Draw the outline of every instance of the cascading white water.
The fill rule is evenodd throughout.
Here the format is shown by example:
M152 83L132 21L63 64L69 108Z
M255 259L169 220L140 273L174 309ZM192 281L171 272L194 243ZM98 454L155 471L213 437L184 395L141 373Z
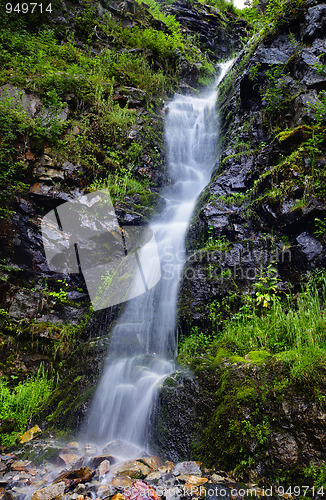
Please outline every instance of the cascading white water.
M160 257L162 277L159 283L151 290L128 302L112 332L110 347L103 374L95 395L88 420L86 432L87 439L101 445L115 439L121 439L144 449L147 445L149 419L157 388L160 382L174 370L174 360L176 349L176 311L179 280L184 264L184 248L186 231L198 196L209 181L216 160L218 132L216 106L217 92L215 88L227 72L232 62L221 64L221 71L213 91L201 97L183 96L177 95L168 107L166 121L166 140L168 151L168 172L172 183L164 190L165 207L161 214L153 220L150 226L154 233Z

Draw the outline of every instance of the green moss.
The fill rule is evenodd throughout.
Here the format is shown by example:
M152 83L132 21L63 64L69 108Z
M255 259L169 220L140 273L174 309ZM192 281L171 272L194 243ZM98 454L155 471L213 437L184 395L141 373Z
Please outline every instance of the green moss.
M221 361L227 358L229 358L230 354L229 351L228 351L222 347L219 347L216 352L215 355L214 360L214 364L216 365L220 364Z
M280 143L287 141L290 139L292 140L294 139L300 143L304 141L305 135L311 132L311 127L309 127L305 125L301 125L292 129L288 129L283 131L279 133L276 137Z
M250 351L247 355L250 361L251 362L255 364L259 364L263 363L268 359L271 357L271 353L267 351Z
M249 363L249 360L247 360L243 357L236 355L234 355L229 357L229 361L232 363Z

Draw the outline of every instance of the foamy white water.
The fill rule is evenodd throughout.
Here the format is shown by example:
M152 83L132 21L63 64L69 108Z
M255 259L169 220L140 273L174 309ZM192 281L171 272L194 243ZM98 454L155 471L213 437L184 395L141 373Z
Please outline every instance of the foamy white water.
M199 97L177 95L168 105L165 127L168 156L168 173L171 183L163 193L166 203L163 212L151 222L150 227L154 233L160 257L162 277L159 283L151 290L127 303L117 323L113 329L109 351L102 376L93 401L84 433L84 438L101 446L112 440L121 439L144 449L148 447L149 424L150 416L158 386L166 377L174 371L174 359L177 347L176 330L177 299L180 277L184 264L185 235L199 194L208 183L217 158L218 120L216 109L217 92L216 87L226 74L233 62L221 63L221 72L213 90ZM146 274L151 273L151 261L149 257Z

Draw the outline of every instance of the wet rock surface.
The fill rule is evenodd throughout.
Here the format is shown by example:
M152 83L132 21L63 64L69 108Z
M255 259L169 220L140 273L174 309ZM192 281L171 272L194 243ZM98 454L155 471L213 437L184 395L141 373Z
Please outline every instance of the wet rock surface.
M236 287L249 294L253 283L259 279L259 268L265 269L271 264L277 269L280 280L290 288L296 286L303 275L321 265L325 241L314 234L317 219L324 220L326 209L323 193L310 192L306 184L311 172L311 161L315 162L314 168L324 171L325 159L322 153L313 161L303 148L300 158L300 147L307 140L309 127L315 122L312 108L320 103L319 91L326 88L325 74L316 65L325 63L325 33L323 13L326 6L322 3L311 7L306 7L278 31L252 46L250 57L243 51L235 62L229 83L222 83L219 100L222 117L222 153L209 185L199 200L188 232L187 243L188 248L187 261L180 292L180 330L187 335L192 325L205 325L207 313L205 309L207 300L220 300ZM281 94L279 104L285 107L279 116L267 103L269 84L267 75ZM282 83L278 83L277 71L285 67ZM282 172L281 177L274 176L278 167ZM275 127L286 132L276 135Z
M242 484L237 483L234 478L225 472L205 469L200 462L191 461L175 463L170 461L163 462L159 457L146 454L131 461L119 461L111 456L100 455L90 458L85 455L85 445L80 445L76 442L65 444L59 441L51 442L44 441L38 447L42 446L45 451L50 444L51 448L61 449L60 454L71 454L78 448L76 459L62 470L58 454L54 454L51 461L42 460L42 464L36 465L31 461L18 459L15 454L0 456L0 476L1 498L5 499L34 500L51 500L58 499L86 500L96 498L100 499L111 498L115 500L175 500L208 496L213 499L232 498L236 500L244 498L247 490L254 489L257 497L263 496L264 491L262 487L252 483ZM23 453L22 449L17 451L19 455ZM283 498L278 495L274 498Z

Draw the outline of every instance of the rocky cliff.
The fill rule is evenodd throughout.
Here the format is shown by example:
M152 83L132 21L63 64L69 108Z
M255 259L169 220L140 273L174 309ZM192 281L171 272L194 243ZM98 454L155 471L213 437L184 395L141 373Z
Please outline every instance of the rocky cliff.
M180 362L192 366L193 379L179 373L166 382L157 404L156 425L153 438L158 449L163 449L171 458L190 455L225 470L233 469L238 477L250 477L253 481L263 476L278 481L311 481L312 471L324 471L325 408L323 402L325 387L325 352L314 352L309 359L295 358L296 347L291 341L298 318L308 313L309 305L302 309L302 284L310 279L316 284L325 264L325 93L326 88L325 55L326 32L325 5L314 1L288 3L276 22L271 15L269 26L255 36L237 58L230 73L221 86L218 105L221 113L220 153L212 180L200 199L188 233L188 259L180 292L179 310ZM307 324L302 331L310 329L317 343L319 329ZM323 315L324 306L322 301L314 315ZM177 430L181 422L186 432L180 434ZM276 335L272 342L265 337ZM310 362L311 372L304 371ZM299 342L306 343L302 335Z

